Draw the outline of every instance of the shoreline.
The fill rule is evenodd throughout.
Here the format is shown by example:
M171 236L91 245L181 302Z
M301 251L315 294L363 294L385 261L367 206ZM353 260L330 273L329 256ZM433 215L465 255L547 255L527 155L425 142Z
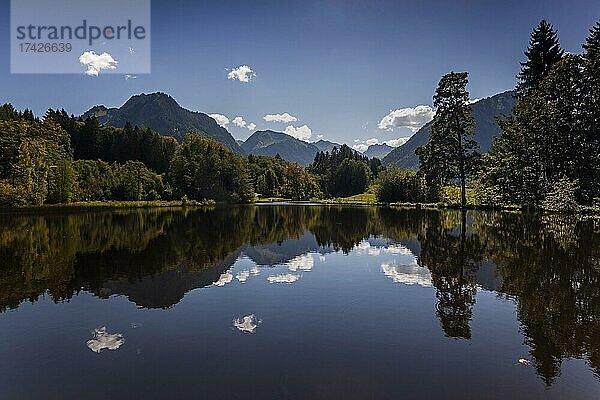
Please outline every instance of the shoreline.
M56 204L47 204L36 206L29 206L9 208L0 208L0 214L77 211L111 210L128 209L161 208L176 208L199 207L251 205L260 206L293 205L300 206L349 206L405 208L431 210L461 210L461 205L442 203L384 203L373 201L356 201L344 199L317 199L302 201L296 201L288 199L278 198L276 199L258 199L254 202L245 204L219 203L211 200L205 201L199 201L189 200L185 202L178 200L165 201L161 200L155 201L105 201L79 202ZM515 205L504 206L469 205L464 210L471 211L495 211L525 213L540 213L556 215L587 216L600 218L600 209L593 207L584 207L580 210L567 212L563 211L546 210L538 207L519 206Z

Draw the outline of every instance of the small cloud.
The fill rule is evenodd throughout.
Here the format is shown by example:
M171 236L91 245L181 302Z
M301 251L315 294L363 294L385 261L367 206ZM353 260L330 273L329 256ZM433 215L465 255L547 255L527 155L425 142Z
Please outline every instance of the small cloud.
M257 75L249 66L245 65L238 66L240 67L225 70L228 71L227 78L231 80L237 80L241 82L247 83Z
M125 75L125 80L136 79L137 79L137 76L128 74Z
M99 55L92 51L85 51L79 58L79 62L87 68L85 74L89 76L98 76L102 70L113 70L117 68L118 62L110 54L105 52Z
M285 133L293 137L303 141L309 141L312 135L312 132L310 128L306 125L297 128L293 126L290 125L285 128L284 133Z
M256 128L256 124L252 123L250 123L247 125L247 129L251 131L255 129Z
M130 54L134 54L135 52L135 50L131 47L129 47L129 52Z
M376 138L372 138L367 140L366 141L365 143L370 146L371 145L378 144L379 142L380 141Z
M89 349L99 354L103 349L115 350L122 346L125 341L122 334L118 333L112 334L108 333L106 327L99 327L94 330L93 335L93 339L88 340L86 344Z
M476 103L482 99L479 98L473 98L475 99L471 99L466 103L470 105Z
M267 277L267 281L270 283L281 283L290 284L296 282L300 277L300 275L290 274L286 274L272 275Z
M353 149L357 151L362 153L366 151L367 150L369 146L363 143L359 144L357 144L352 146L352 150Z
M208 115L217 122L217 124L224 128L226 128L230 121L229 122L229 118L221 114L215 114L217 113L213 114Z
M286 112L287 113L279 114L268 114L263 117L264 120L268 122L280 122L285 123L296 122L298 119L294 116L293 116Z
M249 315L245 316L240 319L237 318L233 320L233 324L235 328L242 332L247 333L251 333L251 334L255 333L258 326L262 321L258 320L254 314Z
M385 141L384 143L388 145L393 147L397 147L401 146L407 142L410 138L408 137L400 137L402 138L393 139Z
M414 132L433 119L435 115L435 112L432 107L424 105L419 105L413 108L404 108L390 111L387 115L382 118L378 125L378 129L383 129L392 130L398 127L407 128Z
M323 139L324 135L323 134L319 134L315 137L317 137L317 139Z
M246 122L244 121L242 117L238 116L232 120L232 123L239 127L244 127L246 126Z

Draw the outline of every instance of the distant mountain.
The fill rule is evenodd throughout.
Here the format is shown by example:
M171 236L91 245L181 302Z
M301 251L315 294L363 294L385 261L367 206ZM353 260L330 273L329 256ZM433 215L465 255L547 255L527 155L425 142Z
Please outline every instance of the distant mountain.
M135 95L119 108L108 108L104 106L95 106L83 114L83 118L95 116L101 124L119 127L123 127L127 121L134 125L148 127L164 135L173 137L181 142L187 133L198 133L221 142L233 151L239 154L243 153L239 145L226 129L218 125L214 119L203 113L190 111L181 107L172 97L164 93L156 93Z
M321 140L318 141L311 144L315 145L319 150L319 151L328 152L332 153L330 152L332 151L334 147L340 148L341 144L321 139Z
M515 95L513 91L508 91L475 102L471 106L476 124L474 138L479 144L481 152L486 152L491 148L492 138L499 133L499 128L495 123L495 118L504 115L510 115L516 103ZM429 139L429 132L432 122L429 122L418 131L403 145L390 152L383 160L383 165L395 165L402 168L417 169L419 164L418 159L415 153L416 148L427 143Z
M284 133L267 130L265 131L258 131L251 135L243 144L242 148L246 153L255 155L274 156L278 154L286 161L295 162L303 166L307 166L314 161L314 157L319 150L314 144L308 143L297 139Z
M241 147L243 145L244 141L239 139L236 139L236 143Z
M363 155L368 157L371 158L375 157L381 159L382 159L395 149L395 148L386 144L373 144L375 145L370 145L366 151L362 153Z

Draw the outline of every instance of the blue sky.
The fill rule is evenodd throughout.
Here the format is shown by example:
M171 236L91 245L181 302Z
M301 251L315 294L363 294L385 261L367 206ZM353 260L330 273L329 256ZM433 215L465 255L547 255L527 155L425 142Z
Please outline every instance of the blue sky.
M10 1L0 0L0 102L11 102L18 108L30 107L39 114L49 107L63 108L77 115L94 105L121 106L132 94L166 91L188 109L227 116L231 122L237 116L261 129L283 130L288 126L309 128L312 136L303 138L313 141L319 138L354 144L373 138L381 142L411 135L411 130L403 126L401 112L398 127L378 128L379 122L392 110L431 104L431 98L441 74L451 71L469 71L471 98L482 98L513 88L530 32L540 19L546 18L558 29L561 43L567 51L579 52L590 27L600 18L600 0L563 1L376 1L227 1L152 1L152 72L126 80L123 75L101 73L96 77L80 74L50 75L10 74L9 17ZM248 82L227 78L227 69L248 65L257 75ZM262 118L268 114L287 113L298 119L287 123L267 122ZM230 124L226 126L236 138L245 139L252 131Z

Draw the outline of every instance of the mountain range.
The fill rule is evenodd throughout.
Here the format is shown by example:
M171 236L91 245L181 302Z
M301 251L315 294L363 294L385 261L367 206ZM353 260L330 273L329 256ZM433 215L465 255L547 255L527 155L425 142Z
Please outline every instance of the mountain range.
M284 133L268 130L256 131L245 141L235 140L229 131L221 126L207 114L191 111L182 107L168 94L157 92L156 93L135 95L119 108L108 108L103 105L94 106L83 114L82 118L96 117L101 124L119 127L123 127L127 121L134 125L148 127L164 135L171 136L182 142L186 133L198 133L221 142L231 150L239 154L247 154L273 156L279 155L285 160L306 166L313 162L318 151L331 152L334 147L341 147L341 144L321 139L313 143L302 141ZM499 129L495 122L496 117L510 114L516 102L514 91L508 91L474 102L471 106L476 124L474 136L480 146L481 153L487 151L491 148L492 137L498 133ZM415 153L416 148L427 143L432 122L429 122L420 129L402 146L395 148L385 144L370 145L363 155L380 158L384 165L395 165L403 168L418 169L418 159Z
M84 119L95 116L100 124L118 127L123 127L126 122L136 125L150 128L164 135L173 137L181 142L187 133L198 133L221 142L231 150L239 154L244 154L240 146L229 132L224 128L218 125L216 121L206 114L188 110L182 107L168 94L157 92L156 93L135 95L119 108L108 108L103 105L95 106L81 115Z
M276 132L269 130L263 131L256 131L243 143L242 148L248 154L268 156L275 156L279 154L284 160L297 163L303 166L307 166L314 161L315 156L319 149L315 144L305 142L281 132Z
M375 157L376 158L382 159L395 149L395 147L390 146L386 144L373 144L368 147L367 150L362 153L363 155L368 157L371 158Z
M493 96L476 101L471 106L476 124L474 132L474 138L479 144L480 147L479 152L487 152L491 147L493 137L499 133L499 127L495 124L495 119L500 116L511 114L515 104L516 100L514 91L507 91ZM403 145L395 149L382 159L383 165L394 165L403 168L418 170L419 164L418 158L415 153L416 148L426 144L429 139L429 130L433 121L426 124L419 130Z

